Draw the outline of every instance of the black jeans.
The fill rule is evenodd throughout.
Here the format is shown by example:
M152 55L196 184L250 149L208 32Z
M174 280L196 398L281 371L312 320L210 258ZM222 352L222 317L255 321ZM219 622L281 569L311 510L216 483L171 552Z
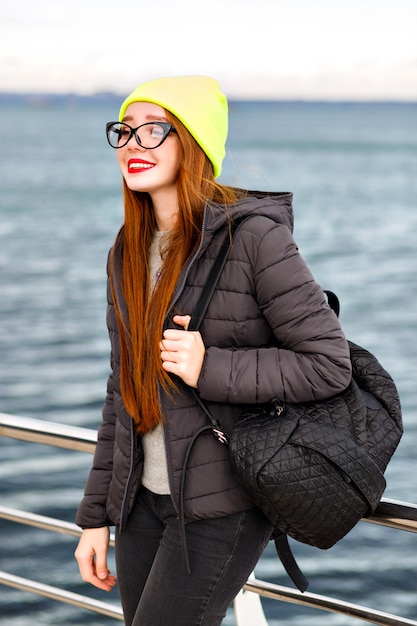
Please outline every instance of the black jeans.
M228 608L254 568L271 536L272 526L257 508L240 513L220 518L191 522L186 525L187 545L192 574L187 574L182 562L179 535L179 522L170 496L159 496L142 488L126 527L122 533L116 532L116 562L120 596L127 626L218 626L222 621Z

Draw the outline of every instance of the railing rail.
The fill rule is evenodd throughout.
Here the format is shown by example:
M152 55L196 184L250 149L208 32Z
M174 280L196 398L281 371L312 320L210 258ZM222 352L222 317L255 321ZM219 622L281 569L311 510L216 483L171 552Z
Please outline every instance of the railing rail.
M0 583L10 587L29 592L54 600L68 604L116 619L117 620L123 621L123 614L121 608L92 598L71 592L52 586L41 583L0 571Z
M86 428L67 425L31 418L16 416L4 413L0 413L0 435L19 440L35 443L44 444L76 451L82 451L94 453L97 437L96 431Z
M336 613L359 619L380 626L417 626L417 621L403 618L376 610L324 596L296 590L279 585L257 580L250 577L239 596L244 596L247 591L252 592L261 596ZM77 451L94 452L96 441L96 431L86 428L76 427L29 418L0 413L0 435L28 442L45 444ZM0 571L0 584L20 589L102 614L123 621L121 608L94 599L16 576ZM374 515L361 521L417 533L417 505L410 503L386 499L382 499ZM74 524L60 520L0 505L0 518L22 524L77 537L81 535L81 530ZM111 534L111 545L114 545L114 536Z

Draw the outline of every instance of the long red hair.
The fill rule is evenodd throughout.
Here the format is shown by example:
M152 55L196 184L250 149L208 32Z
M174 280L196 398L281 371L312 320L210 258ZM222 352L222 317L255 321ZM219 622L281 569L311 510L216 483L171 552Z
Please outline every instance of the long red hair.
M124 226L117 238L110 257L110 278L115 302L114 277L116 249L122 253L122 290L128 313L128 327L124 323L117 306L115 306L120 340L120 380L122 397L127 410L133 418L139 433L145 433L162 421L157 391L159 382L165 391L170 392L176 387L174 381L162 367L159 346L165 316L182 268L198 244L201 234L203 215L207 198L226 205L238 199L236 190L215 182L211 163L203 151L181 122L166 110L167 119L175 126L181 146L181 163L177 183L179 211L175 225L164 250L161 276L152 294L149 297L149 248L154 236L156 224L150 196L146 193L133 192L123 181L124 211Z

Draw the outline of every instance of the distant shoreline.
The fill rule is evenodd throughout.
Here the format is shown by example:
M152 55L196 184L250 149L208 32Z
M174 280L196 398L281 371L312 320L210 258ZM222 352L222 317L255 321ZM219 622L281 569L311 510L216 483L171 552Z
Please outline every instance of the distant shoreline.
M80 103L120 103L126 94L121 94L109 92L105 92L88 95L73 93L66 93L62 94L52 93L30 93L0 92L0 104L27 104L35 106L45 106L57 104L63 104L74 105ZM306 104L310 105L314 104L327 105L370 105L374 106L401 105L409 106L417 105L417 101L409 100L371 100L349 99L325 99L287 98L283 99L247 98L229 98L230 104L250 103L263 104Z

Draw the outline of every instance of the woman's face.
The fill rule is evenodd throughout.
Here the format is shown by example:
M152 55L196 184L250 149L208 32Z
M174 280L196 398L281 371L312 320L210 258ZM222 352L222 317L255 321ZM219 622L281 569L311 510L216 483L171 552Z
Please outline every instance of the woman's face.
M159 147L152 149L147 149L140 146L133 135L125 146L117 150L117 156L120 169L128 187L134 191L149 193L154 202L159 200L163 201L169 198L176 198L176 186L180 165L180 145L178 137L175 132L170 132L164 141ZM146 102L137 102L129 105L126 111L123 121L133 128L149 122L167 122L164 109L158 105Z

